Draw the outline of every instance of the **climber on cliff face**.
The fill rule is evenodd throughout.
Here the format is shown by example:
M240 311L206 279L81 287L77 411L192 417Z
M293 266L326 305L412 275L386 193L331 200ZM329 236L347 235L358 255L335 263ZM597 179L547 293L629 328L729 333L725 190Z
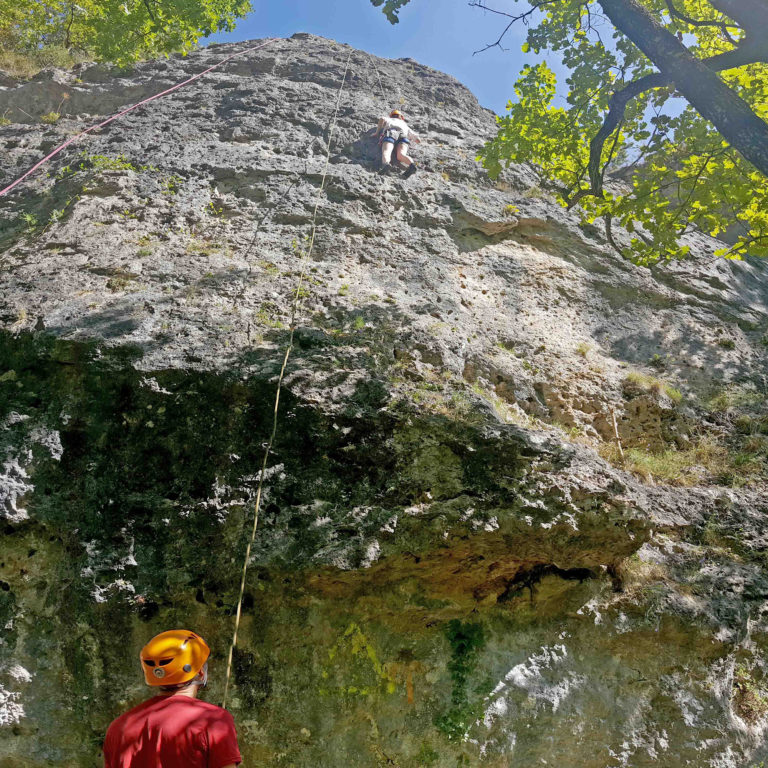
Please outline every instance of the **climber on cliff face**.
M417 167L413 160L408 156L408 149L411 142L420 143L418 135L409 127L403 114L398 110L393 110L388 117L382 117L379 121L373 137L380 137L381 155L381 167L386 169L390 165L393 149L396 151L396 161L408 167L402 178L407 178L417 171Z
M157 635L141 650L140 659L146 683L158 691L157 695L130 710L113 721L108 728L103 748L105 768L233 768L242 762L233 719L225 709L197 699L198 689L207 684L209 647L199 635L186 630L170 630Z

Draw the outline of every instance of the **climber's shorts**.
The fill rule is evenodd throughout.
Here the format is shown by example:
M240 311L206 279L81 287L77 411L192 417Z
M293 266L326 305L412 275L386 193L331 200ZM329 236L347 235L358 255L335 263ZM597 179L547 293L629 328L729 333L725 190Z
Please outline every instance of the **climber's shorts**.
M407 138L403 137L401 131L398 129L389 129L386 133L382 140L382 143L402 144L411 144Z

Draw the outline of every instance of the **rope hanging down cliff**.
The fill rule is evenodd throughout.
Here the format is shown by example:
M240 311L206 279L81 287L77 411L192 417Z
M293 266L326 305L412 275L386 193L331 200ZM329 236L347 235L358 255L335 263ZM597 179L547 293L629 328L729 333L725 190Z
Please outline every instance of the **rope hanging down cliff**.
M313 251L317 226L317 214L327 178L333 134L336 126L341 98L346 80L352 53L350 49L338 92L333 117L329 127L329 134L321 183L316 196L308 245L302 256L299 277L291 308L289 338L278 378L274 401L272 429L265 450L260 472L254 509L254 520L244 559L232 642L229 648L224 695L222 706L226 707L231 679L233 655L236 646L242 614L242 610L249 560L258 529L259 516L267 465L277 431L280 395L287 365L293 347L297 317L302 305L304 283L306 279L306 265ZM232 55L192 77L129 107L77 134L61 144L16 180L0 191L0 196L6 195L36 171L80 138L103 127L142 106L171 93L187 85L236 58L274 43L276 38Z
M252 548L256 538L258 527L263 488L268 461L277 431L280 394L287 364L293 347L297 317L301 308L304 296L303 287L306 276L306 268L314 246L317 224L317 215L328 172L333 135L337 120L341 98L347 76L352 50L350 50L337 96L333 118L330 125L325 160L320 187L318 189L312 219L311 230L307 247L302 255L299 278L296 288L291 309L289 337L277 383L273 412L272 430L266 446L261 467L254 508L254 520L244 559L240 588L236 611L234 634L228 655L224 694L222 706L226 707L231 679L233 656L237 642L242 613L242 607L248 568Z
M231 55L216 64L193 76L163 91L145 99L121 111L101 122L75 135L57 147L21 176L0 191L0 197L4 196L30 176L37 170L69 146L84 136L102 128L132 111L155 100L165 96L195 81L232 60L246 54L263 48L276 42L278 38L272 38L266 42L246 49Z

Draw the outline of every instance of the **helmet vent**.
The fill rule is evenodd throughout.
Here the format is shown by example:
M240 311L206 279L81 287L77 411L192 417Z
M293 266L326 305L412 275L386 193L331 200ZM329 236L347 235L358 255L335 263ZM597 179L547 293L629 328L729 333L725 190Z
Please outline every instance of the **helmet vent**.
M170 658L166 658L168 659L162 659L158 662L160 666L164 666L170 663L174 659Z
M155 662L151 660L144 660L144 663L148 666L153 667L155 666Z

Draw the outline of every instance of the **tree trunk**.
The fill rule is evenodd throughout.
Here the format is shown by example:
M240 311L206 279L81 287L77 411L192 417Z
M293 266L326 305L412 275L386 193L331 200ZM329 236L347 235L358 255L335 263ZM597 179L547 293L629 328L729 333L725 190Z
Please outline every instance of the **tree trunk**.
M765 28L768 24L768 2L764 0L710 0L711 6L728 16L750 35L753 30L759 34L762 30L754 28L763 27L762 32L766 32Z
M759 118L745 101L729 88L709 66L693 56L675 36L659 25L651 15L634 0L597 0L614 25L622 32L666 75L700 115L711 122L728 142L768 178L768 124ZM763 7L763 0L748 0L759 7ZM728 0L721 0L722 5L726 5Z

